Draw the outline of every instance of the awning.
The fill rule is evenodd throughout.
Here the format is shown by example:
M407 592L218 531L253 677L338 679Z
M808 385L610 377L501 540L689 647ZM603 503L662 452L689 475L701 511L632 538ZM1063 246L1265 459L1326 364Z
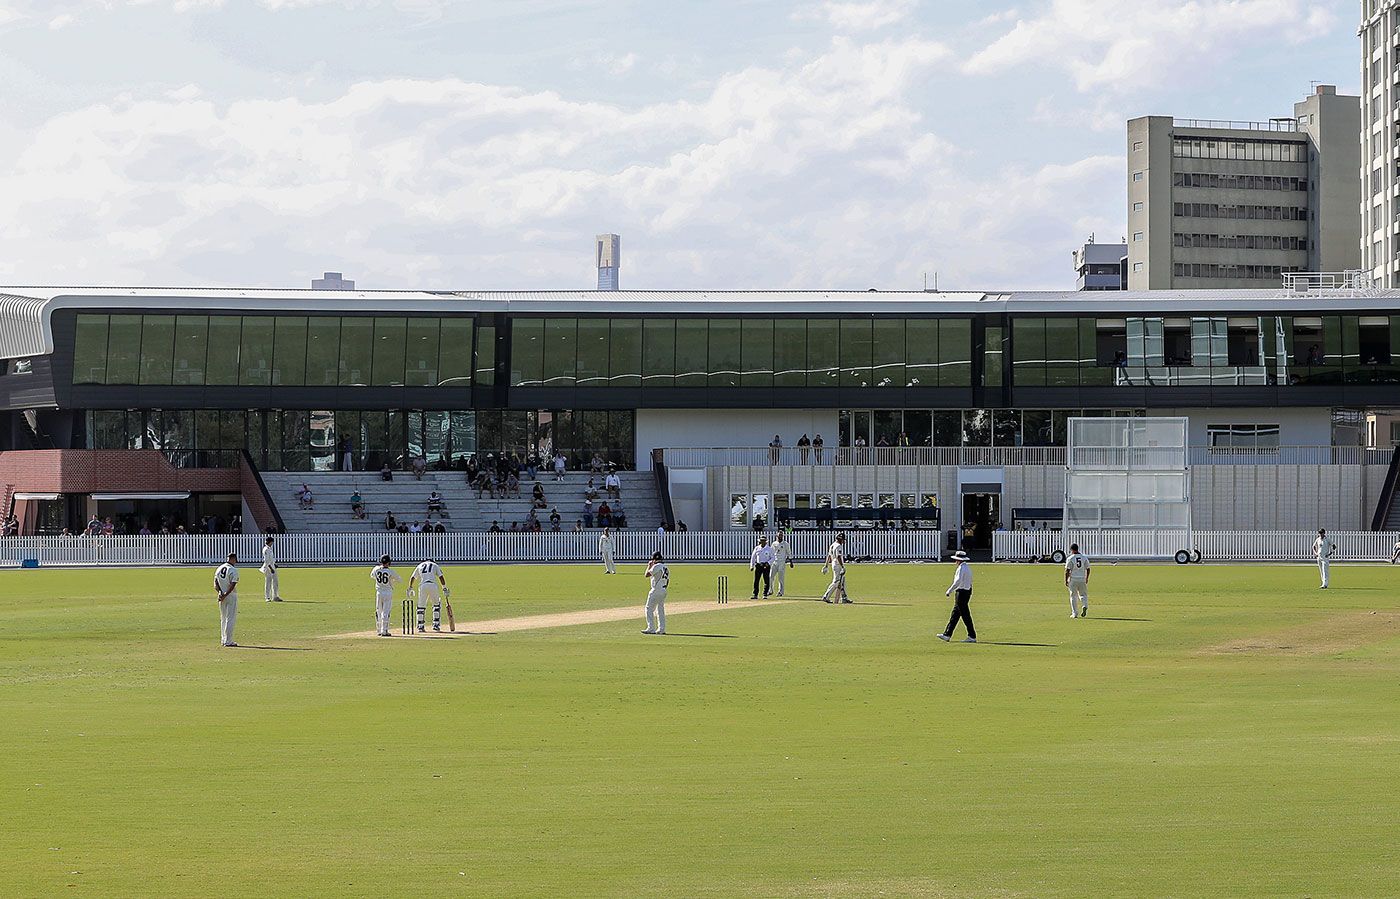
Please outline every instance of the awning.
M13 499L20 501L48 501L61 499L60 494L54 493L39 493L17 492L13 494Z
M190 496L190 492L159 492L137 493L91 493L91 499L99 501L128 500L187 500Z

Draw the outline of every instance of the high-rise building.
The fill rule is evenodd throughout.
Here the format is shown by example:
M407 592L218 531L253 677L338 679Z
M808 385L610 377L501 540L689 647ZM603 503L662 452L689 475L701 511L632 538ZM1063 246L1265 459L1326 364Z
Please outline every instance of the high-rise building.
M597 290L619 290L620 248L620 236L616 234L600 234L595 240L597 274Z
M1360 98L1338 94L1332 85L1319 85L1313 94L1294 106L1294 115L1261 122L1186 121L1157 115L1128 121L1128 281L1130 289L1273 288L1287 272L1347 271L1359 267L1360 218L1348 205L1359 199Z
M1087 291L1127 290L1127 243L1100 244L1092 236L1083 246L1073 251L1075 270L1077 274L1077 290Z
M312 279L311 284L312 289L325 290L355 290L355 281L344 279L341 272L324 272L322 278Z
M1392 287L1400 282L1400 198L1395 195L1400 186L1400 159L1396 156L1400 141L1400 126L1395 123L1394 114L1400 98L1400 4L1395 0L1362 0L1360 34L1362 53L1362 116L1360 177L1361 181L1361 266L1379 286Z

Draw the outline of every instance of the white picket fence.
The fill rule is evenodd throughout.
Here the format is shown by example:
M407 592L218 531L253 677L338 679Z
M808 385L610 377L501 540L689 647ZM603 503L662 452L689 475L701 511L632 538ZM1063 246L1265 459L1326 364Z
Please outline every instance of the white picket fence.
M1312 545L1317 535L1314 531L1195 531L1188 535L1187 531L1109 531L1072 530L1068 531L1015 531L994 533L994 555L996 559L1016 560L1048 556L1057 550L1066 551L1072 542L1091 558L1122 559L1170 559L1178 550L1199 551L1203 561L1309 561L1313 559ZM1360 561L1389 561L1400 533L1390 532L1352 531L1329 533L1336 544L1333 560Z
M580 532L520 534L459 533L439 534L289 534L274 537L278 561L289 564L371 564L385 553L405 562L431 558L443 562L584 562L598 559L599 530ZM41 566L125 565L129 566L210 565L223 561L231 551L250 563L260 564L264 535L198 535L77 537L17 537L0 539L0 567L20 566L26 560L34 560ZM692 562L747 562L758 536L752 531L665 533L624 530L613 534L614 556L617 561L643 562L659 549L668 560ZM885 561L935 560L939 558L941 532L925 530L893 531L847 530L847 556ZM831 531L796 531L791 538L797 560L823 560L835 533Z

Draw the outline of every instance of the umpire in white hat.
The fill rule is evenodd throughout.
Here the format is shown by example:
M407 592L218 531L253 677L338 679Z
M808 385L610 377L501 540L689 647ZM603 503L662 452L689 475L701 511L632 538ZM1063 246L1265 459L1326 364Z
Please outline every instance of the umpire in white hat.
M951 640L955 628L960 620L964 623L967 634L964 643L977 643L975 628L969 607L973 589L973 576L968 557L964 551L960 550L953 554L952 560L957 566L950 586L945 593L945 597L956 593L953 611L946 630L937 637L946 643Z

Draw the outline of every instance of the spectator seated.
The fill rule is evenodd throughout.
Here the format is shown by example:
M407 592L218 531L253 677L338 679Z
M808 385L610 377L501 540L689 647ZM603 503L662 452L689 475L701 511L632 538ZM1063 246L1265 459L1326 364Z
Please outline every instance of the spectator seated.
M389 465L390 464L386 461L381 468L380 475L382 481L388 482L392 482L393 478L393 472Z
M361 495L357 489L351 496L349 501L353 517L357 519L364 519L366 516L365 504Z

